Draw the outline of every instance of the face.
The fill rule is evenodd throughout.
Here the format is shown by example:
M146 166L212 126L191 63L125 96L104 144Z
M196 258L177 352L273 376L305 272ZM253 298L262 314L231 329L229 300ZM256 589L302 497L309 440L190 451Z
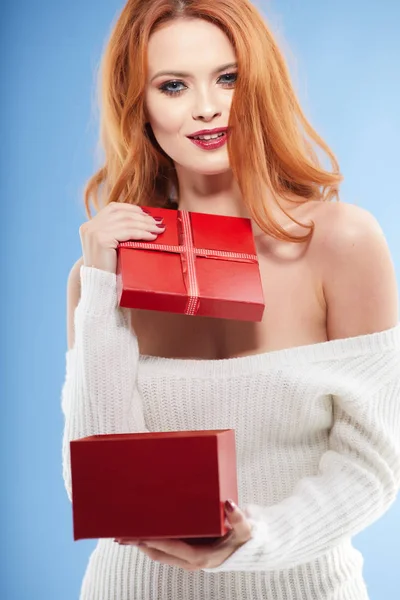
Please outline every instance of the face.
M229 171L229 160L226 142L222 147L212 150L204 150L193 143L187 136L202 130L227 127L237 74L237 66L225 67L236 63L235 51L227 37L217 26L200 19L173 21L154 33L149 40L148 57L148 78L145 102L147 119L160 146L173 160L178 172L186 170L205 175L216 175ZM171 75L175 71L185 75ZM159 75L160 70L168 73Z

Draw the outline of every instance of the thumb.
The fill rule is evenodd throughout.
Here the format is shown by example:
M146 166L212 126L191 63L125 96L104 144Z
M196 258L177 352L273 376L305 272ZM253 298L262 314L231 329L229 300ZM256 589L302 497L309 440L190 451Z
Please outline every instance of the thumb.
M240 540L246 540L250 539L251 535L251 524L247 519L243 511L231 500L227 500L225 503L225 512L229 523L232 527L234 531L236 537Z

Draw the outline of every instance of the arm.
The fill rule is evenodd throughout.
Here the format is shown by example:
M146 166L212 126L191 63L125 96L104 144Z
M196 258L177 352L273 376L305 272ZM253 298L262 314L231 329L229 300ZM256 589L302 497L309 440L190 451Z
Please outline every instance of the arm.
M328 450L321 458L317 476L300 479L290 497L271 507L248 506L244 508L253 526L252 539L237 550L219 567L204 571L269 570L289 568L312 560L341 542L357 534L382 516L395 500L400 486L400 345L398 341L382 355L382 351L371 352L361 361L355 356L352 365L346 357L338 362L337 372L331 383L334 412L334 424L331 430ZM337 339L384 331L398 325L398 298L393 264L380 227L368 212L349 205L329 207L327 220L318 227L321 269L327 306L327 326L330 339Z
M62 408L65 419L63 442L63 475L68 497L72 499L69 441L92 435L130 432L147 431L141 406L133 402L133 396L136 379L139 353L137 339L131 330L128 310L117 307L116 274L77 264L74 268L80 276L80 299L76 291L79 287L79 283L72 271L69 279L68 302L69 323L74 325L74 332L69 328L69 347L66 357L66 375L62 391ZM79 298L78 305L74 305Z
M276 505L265 507L250 505L245 508L245 513L253 527L251 540L238 549L220 567L204 570L209 572L228 571L266 571L287 569L311 561L347 539L359 533L382 516L396 499L400 483L400 375L379 391L357 402L353 399L346 407L345 395L334 397L336 416L330 439L329 449L321 458L318 475L300 480L289 497ZM400 360L400 350L395 359Z

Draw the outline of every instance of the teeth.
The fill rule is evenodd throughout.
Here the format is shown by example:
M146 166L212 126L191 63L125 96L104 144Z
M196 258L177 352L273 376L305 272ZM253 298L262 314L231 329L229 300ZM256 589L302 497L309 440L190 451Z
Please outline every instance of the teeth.
M202 136L195 136L194 139L201 140L206 140L217 139L222 136L226 134L222 133L219 133L221 134L210 135Z

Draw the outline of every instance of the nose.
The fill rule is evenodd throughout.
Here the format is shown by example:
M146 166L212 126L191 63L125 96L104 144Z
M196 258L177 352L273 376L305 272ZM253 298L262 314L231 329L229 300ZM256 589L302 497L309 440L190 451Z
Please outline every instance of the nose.
M197 113L193 115L194 119L208 122L213 120L216 116L217 117L221 116L221 112L216 111L212 110L208 111L202 110L204 111L197 111Z
M197 120L208 123L221 116L221 112L218 112L206 113L202 111L201 115L194 116L194 120Z
M220 117L222 113L221 112L216 105L216 101L212 98L211 94L205 94L199 94L197 98L196 105L193 111L193 117L195 120L199 120L207 122L212 121L216 117Z

